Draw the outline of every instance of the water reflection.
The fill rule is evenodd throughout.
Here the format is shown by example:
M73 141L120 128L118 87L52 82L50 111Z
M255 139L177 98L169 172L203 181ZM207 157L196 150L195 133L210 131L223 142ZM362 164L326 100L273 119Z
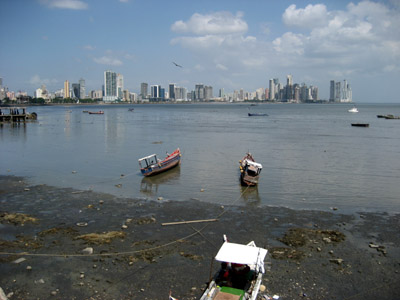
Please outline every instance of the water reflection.
M174 183L178 181L180 176L180 167L178 164L178 166L166 172L150 177L143 177L140 184L140 192L148 196L156 195L158 193L158 189L160 185Z
M251 187L247 187L240 185L241 198L243 199L246 204L258 204L261 202L261 198L260 198L258 189L258 185Z

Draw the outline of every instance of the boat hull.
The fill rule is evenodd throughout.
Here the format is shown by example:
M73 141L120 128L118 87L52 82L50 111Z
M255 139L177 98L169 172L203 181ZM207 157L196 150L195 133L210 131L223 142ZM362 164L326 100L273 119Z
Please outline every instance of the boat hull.
M268 116L268 114L264 113L248 113L248 116Z
M258 184L259 176L260 175L254 176L250 176L244 172L241 172L240 181L241 181L241 185L246 186L256 186Z
M355 127L369 127L369 124L367 123L352 123L351 125Z

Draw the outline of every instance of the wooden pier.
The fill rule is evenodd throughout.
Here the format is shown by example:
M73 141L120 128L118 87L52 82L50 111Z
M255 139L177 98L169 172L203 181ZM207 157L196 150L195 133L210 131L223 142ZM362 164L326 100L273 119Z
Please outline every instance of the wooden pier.
M10 108L0 107L0 123L15 122L26 122L32 120L36 120L37 118L37 114L35 113L30 114L26 112L26 108L20 108L12 107Z

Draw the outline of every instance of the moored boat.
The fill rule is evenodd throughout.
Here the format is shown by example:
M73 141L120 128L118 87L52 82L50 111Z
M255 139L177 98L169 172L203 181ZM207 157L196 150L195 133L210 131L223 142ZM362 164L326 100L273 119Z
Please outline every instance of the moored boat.
M172 154L168 154L163 160L158 159L156 154L149 155L138 160L141 172L145 176L150 176L155 175L168 170L180 164L181 157L181 153L178 147Z
M96 112L90 111L87 113L92 114L104 114L104 111L98 111Z
M400 119L400 116L395 116L391 114L387 114L389 115L385 115L384 118L387 119Z
M348 112L353 113L358 113L359 112L357 108L355 107L354 107L350 109L349 108Z
M255 300L257 298L261 284L263 274L265 273L264 260L268 250L257 247L253 241L246 245L228 242L224 235L225 241L216 255L215 260L221 262L221 268L215 275L199 300L226 299Z
M367 123L352 123L351 125L355 127L369 127L369 124Z
M248 113L248 116L268 116L268 114L264 113Z
M262 165L261 164L256 162L251 154L252 153L247 153L243 158L243 159L239 161L239 164L241 184L247 186L254 186L258 184L259 175L260 175L262 169Z

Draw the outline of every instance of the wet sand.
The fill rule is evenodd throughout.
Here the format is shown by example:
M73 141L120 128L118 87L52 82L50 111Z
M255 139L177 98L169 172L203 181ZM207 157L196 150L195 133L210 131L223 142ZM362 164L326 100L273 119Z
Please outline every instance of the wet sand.
M254 240L256 244L269 250L266 273L262 279L266 290L262 295L279 295L281 299L400 299L399 275L400 259L400 214L374 213L341 214L340 209L329 212L313 211L297 211L285 208L248 206L222 206L194 201L183 202L162 200L149 202L143 200L120 198L111 195L42 185L30 186L22 178L0 175L0 286L11 300L18 299L167 299L169 291L178 299L199 299L212 273L216 271L218 264L212 260L222 243L222 237L225 233L231 242L244 243ZM206 220L215 218L219 221L210 222L163 226L162 223L196 220ZM13 254L22 252L30 254L25 256Z

